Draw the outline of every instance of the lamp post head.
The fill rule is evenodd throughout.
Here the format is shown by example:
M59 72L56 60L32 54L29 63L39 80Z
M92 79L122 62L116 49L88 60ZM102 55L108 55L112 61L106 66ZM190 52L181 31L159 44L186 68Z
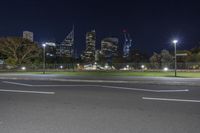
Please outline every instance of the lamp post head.
M168 67L166 67L162 70L167 71L169 70Z
M43 47L46 47L46 44L42 44Z
M173 40L173 43L176 44L178 43L178 40Z
M26 70L26 67L21 67L21 70Z

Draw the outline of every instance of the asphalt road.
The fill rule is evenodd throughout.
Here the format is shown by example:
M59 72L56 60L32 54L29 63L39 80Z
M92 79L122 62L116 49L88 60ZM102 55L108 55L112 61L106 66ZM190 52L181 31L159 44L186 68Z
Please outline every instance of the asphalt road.
M147 84L109 83L68 82L50 81L46 81L0 80L0 133L200 133L200 88L196 86L159 85Z
M17 74L9 73L1 73L0 75L0 79L13 79L32 80L44 80L61 81L59 80L66 81L73 81L81 82L79 81L95 82L102 82L102 80L105 84L105 82L110 83L108 82L125 83L146 84L154 84L161 85L159 84L170 85L182 85L199 86L200 88L200 78L189 78L171 77L148 77L130 76L69 76L57 74L45 74L47 75L39 74L23 74L15 73Z

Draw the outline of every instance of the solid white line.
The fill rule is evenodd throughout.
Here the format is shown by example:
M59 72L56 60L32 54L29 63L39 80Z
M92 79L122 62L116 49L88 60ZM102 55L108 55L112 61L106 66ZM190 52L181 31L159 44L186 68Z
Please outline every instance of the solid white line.
M109 86L95 85L34 85L32 86L39 87L99 87L108 88L121 89L128 90L139 91L154 92L185 92L190 91L186 89L182 90L151 90L147 89L133 88L122 87L114 86Z
M8 92L21 93L27 93L40 94L47 94L51 95L55 94L55 92L51 92L37 91L32 91L18 90L10 90L4 89L0 89L0 92Z
M149 100L162 101L169 101L182 102L189 102L200 103L200 100L194 100L180 99L175 99L161 98L154 98L146 97L142 97L143 100Z
M96 87L99 85L32 85L35 87Z
M33 86L33 85L21 83L13 82L6 81L2 81L3 83L16 85L26 86L31 87L29 86Z
M185 92L190 91L186 89L182 90L156 90L146 89L132 88L125 87L111 86L102 86L100 87L109 88L121 89L128 90L140 91L149 92Z
M89 83L87 82L92 83L129 83L129 81L120 81L106 80L97 80L93 79L95 80L91 80L79 79L81 80L77 79L67 79L68 82L84 82ZM67 80L62 80L65 81Z

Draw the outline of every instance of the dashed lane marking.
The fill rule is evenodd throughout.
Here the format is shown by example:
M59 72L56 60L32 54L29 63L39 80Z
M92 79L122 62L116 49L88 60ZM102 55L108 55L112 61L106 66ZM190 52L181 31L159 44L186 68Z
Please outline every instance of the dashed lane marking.
M37 94L46 94L51 95L55 94L55 92L51 92L39 91L34 91L20 90L12 90L4 89L0 89L0 92L7 92L20 93L24 93Z
M3 81L2 82L4 83L16 85L26 86L29 87L33 86L33 85L21 83L15 82Z

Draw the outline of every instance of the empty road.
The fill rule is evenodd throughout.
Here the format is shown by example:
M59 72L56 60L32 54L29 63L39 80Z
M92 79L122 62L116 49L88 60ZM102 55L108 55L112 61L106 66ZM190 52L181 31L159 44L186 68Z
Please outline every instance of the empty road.
M199 86L192 86L148 84L120 83L114 82L115 83L76 82L47 81L15 80L1 80L0 81L0 132L3 133L200 133L200 90Z

